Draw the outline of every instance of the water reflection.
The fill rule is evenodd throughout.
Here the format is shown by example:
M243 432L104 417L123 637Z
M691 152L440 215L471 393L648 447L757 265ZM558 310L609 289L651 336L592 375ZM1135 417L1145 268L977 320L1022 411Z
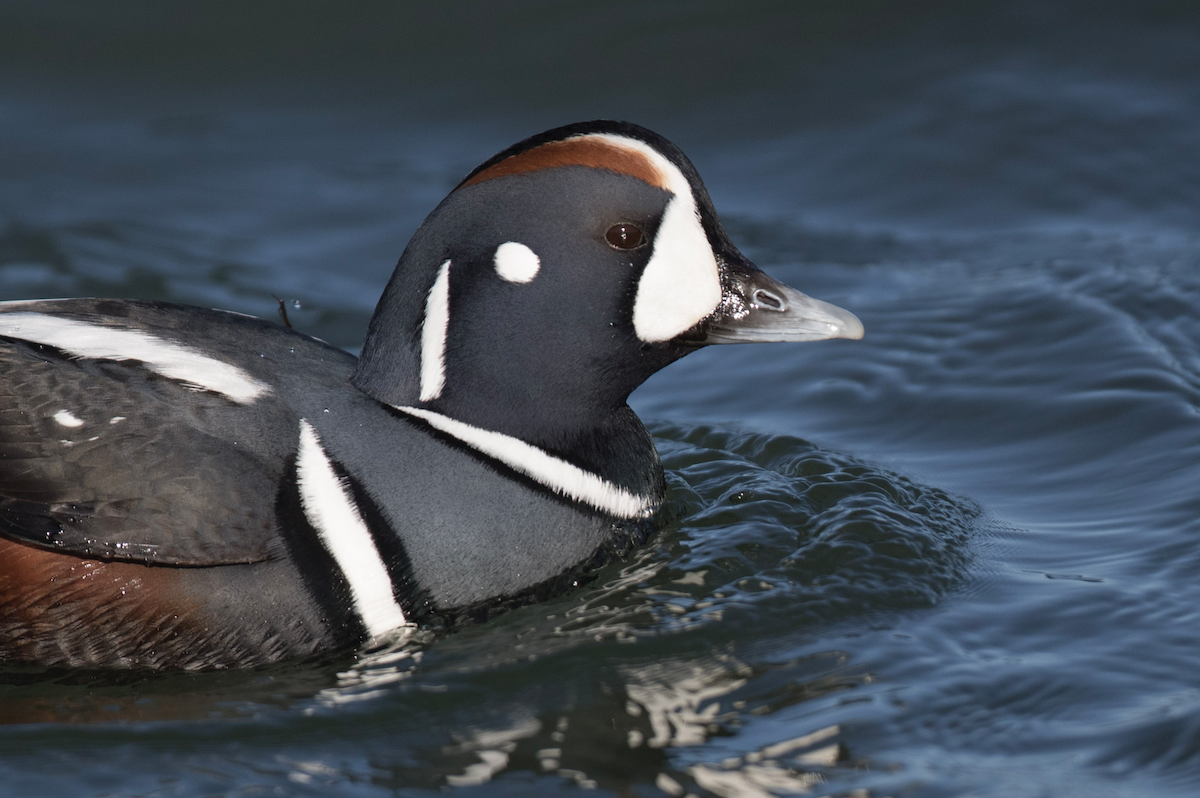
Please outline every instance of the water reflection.
M861 766L845 744L836 708L840 696L862 693L874 679L845 652L812 647L821 630L853 618L933 607L964 579L979 510L966 501L794 438L739 433L708 426L656 425L655 431L670 476L672 517L647 546L597 572L592 582L564 596L504 613L486 623L407 634L374 651L244 674L62 675L5 673L9 682L0 720L15 724L115 722L134 735L132 723L155 722L185 752L196 744L188 721L244 720L232 746L272 749L304 728L334 730L340 737L336 757L316 745L286 745L267 770L283 784L323 789L366 781L385 788L464 788L513 779L630 793L650 786L667 793L755 798L811 792Z
M293 707L297 701L307 700L336 683L334 667L318 662L288 664L244 672L202 673L179 673L47 670L6 666L0 670L0 726L47 724L86 725L95 724L127 724L246 719Z
M503 724L471 726L449 732L453 742L417 753L424 766L391 768L390 784L476 785L521 771L533 776L563 779L585 788L604 788L623 794L639 785L653 785L671 795L708 794L740 798L806 793L827 780L828 774L849 763L849 754L841 743L839 725L820 726L716 761L697 760L685 750L704 746L714 735L729 737L743 725L774 711L779 706L752 684L756 670L729 656L711 656L688 661L663 662L619 669L622 682L600 698L600 705L583 705L535 717L514 708ZM848 675L842 655L819 657L828 670L810 683L790 681L790 693L820 695L817 683L836 676L845 690L866 677ZM775 667L780 675L806 673L794 663Z

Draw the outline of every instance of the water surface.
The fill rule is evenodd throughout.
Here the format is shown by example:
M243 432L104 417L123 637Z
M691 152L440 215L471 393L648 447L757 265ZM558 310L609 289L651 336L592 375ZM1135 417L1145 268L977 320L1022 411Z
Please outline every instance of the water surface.
M545 2L461 3L423 10L373 2L346 9L315 3L178 5L125 0L109 4L13 2L0 11L0 288L4 299L91 295L165 299L270 316L285 297L296 327L354 351L398 253L423 217L476 163L525 135L582 118L617 117L644 123L679 143L702 171L734 241L773 276L858 313L868 330L864 341L706 349L668 368L632 396L669 468L669 522L645 547L568 594L447 635L431 633L392 649L243 673L153 675L0 670L0 777L7 794L104 796L525 794L698 795L1192 795L1200 784L1200 546L1200 234L1200 14L1189 3L619 3L589 8Z

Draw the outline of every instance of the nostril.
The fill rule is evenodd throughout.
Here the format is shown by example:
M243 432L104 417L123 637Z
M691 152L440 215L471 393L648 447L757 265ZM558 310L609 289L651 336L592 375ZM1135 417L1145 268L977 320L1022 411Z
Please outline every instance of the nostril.
M775 311L785 311L787 307L784 299L779 295L765 289L758 288L753 293L753 301L754 305L763 309Z

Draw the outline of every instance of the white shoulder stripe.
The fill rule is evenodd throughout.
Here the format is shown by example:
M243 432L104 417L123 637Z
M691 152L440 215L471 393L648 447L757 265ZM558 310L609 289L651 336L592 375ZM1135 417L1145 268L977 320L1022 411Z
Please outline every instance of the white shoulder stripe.
M206 355L191 347L159 338L143 330L125 329L33 312L0 313L0 335L55 347L74 357L115 361L134 360L142 362L150 371L193 387L218 393L239 404L250 404L271 390L268 385L252 377L242 369Z
M649 498L637 495L514 437L476 427L425 409L397 406L396 409L426 421L431 426L456 438L474 449L495 459L542 484L556 493L564 495L621 518L646 518L652 514L655 505Z
M439 397L445 382L445 349L449 318L449 300L448 273L451 261L447 260L441 266L427 299L425 316L422 328L422 344L419 399L423 402L430 401Z
M321 445L315 430L306 420L301 419L297 462L298 483L304 513L349 583L357 611L372 637L378 637L408 624L394 597L392 582L366 525L345 486L336 474Z

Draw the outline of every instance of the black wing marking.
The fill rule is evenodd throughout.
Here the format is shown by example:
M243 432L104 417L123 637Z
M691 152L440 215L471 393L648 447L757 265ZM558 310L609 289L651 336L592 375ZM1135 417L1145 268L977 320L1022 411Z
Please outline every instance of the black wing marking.
M223 419L220 429L229 429L231 414L244 413L250 438L270 408L241 408L151 374L135 362L106 362L69 359L50 348L19 341L0 341L0 535L87 557L181 566L204 566L262 561L280 555L273 505L283 469L282 459L264 454L263 447L218 436L213 419Z

